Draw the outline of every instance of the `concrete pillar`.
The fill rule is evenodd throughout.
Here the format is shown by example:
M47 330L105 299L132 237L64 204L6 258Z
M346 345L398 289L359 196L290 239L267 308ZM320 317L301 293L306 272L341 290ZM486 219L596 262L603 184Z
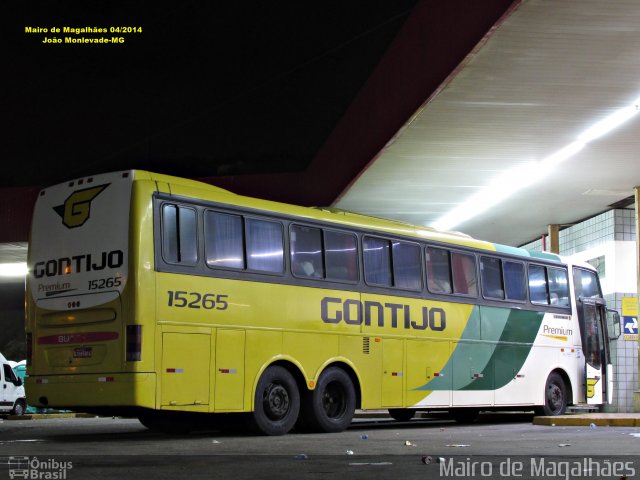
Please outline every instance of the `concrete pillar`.
M639 299L640 297L640 206L640 186L636 186L634 189L635 203L635 214L636 236L636 257L637 273L636 271ZM634 412L640 412L640 377L639 379L639 384L634 392L634 399L633 406ZM640 355L638 358L638 371L640 371ZM639 337L639 343L640 341L640 335Z
M558 254L560 253L559 240L559 224L548 224L549 251L552 253Z

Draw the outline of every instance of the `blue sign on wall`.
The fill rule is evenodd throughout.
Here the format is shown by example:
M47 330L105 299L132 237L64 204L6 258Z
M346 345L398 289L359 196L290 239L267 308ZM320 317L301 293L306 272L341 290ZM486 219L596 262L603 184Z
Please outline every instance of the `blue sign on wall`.
M638 322L637 317L633 316L623 316L623 332L625 340L638 340Z

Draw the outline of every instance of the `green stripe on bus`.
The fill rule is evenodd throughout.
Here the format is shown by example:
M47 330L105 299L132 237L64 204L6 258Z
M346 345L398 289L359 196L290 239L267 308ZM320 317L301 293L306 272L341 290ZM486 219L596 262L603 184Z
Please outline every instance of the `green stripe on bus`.
M453 353L439 375L415 390L491 390L500 388L510 382L522 367L531 349L532 344L539 330L544 314L539 312L493 307L475 307L459 342L456 342Z

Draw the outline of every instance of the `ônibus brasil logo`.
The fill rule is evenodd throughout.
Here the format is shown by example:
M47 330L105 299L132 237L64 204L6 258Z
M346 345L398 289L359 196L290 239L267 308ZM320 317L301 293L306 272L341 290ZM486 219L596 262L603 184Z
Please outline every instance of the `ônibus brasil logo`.
M90 209L92 200L98 196L101 192L107 188L110 184L97 186L75 191L65 200L64 204L53 207L54 211L61 217L64 225L70 229L82 226L90 218Z

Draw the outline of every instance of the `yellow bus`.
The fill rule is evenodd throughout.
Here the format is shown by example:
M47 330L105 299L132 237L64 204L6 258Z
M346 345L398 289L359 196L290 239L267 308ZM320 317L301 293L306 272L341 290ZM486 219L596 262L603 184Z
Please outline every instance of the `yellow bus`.
M316 431L335 432L348 428L356 409L386 409L397 420L409 420L417 410L448 410L458 420L472 420L481 409L537 409L548 415L562 414L570 404L603 404L612 398L612 369L609 356L606 311L596 272L589 265L571 265L554 254L536 253L477 240L464 235L329 209L300 207L240 196L205 183L142 171L125 171L82 178L41 190L34 211L29 250L27 288L28 400L31 405L138 417L146 427L167 431L185 431L219 413L243 413L257 432L269 435L285 434L297 424Z

